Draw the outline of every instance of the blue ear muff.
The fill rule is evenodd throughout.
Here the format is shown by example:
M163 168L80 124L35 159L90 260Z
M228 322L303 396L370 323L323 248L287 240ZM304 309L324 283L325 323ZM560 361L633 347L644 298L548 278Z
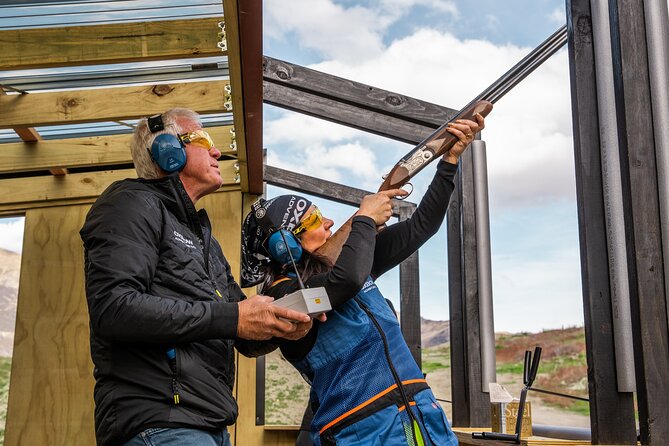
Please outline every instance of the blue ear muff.
M281 229L271 234L267 242L267 248L271 257L282 265L287 265L291 263L289 249L295 262L297 263L301 258L302 252L302 248L300 243L293 233L285 229ZM283 238L281 235L283 232Z
M181 170L186 165L186 151L182 143L176 136L169 134L163 134L156 137L151 147L151 155L154 161L164 172L171 173Z

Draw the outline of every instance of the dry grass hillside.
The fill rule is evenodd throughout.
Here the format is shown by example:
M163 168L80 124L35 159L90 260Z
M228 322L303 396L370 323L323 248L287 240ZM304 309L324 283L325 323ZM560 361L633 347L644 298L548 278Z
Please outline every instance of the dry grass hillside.
M18 289L21 256L14 252L6 250L0 248L0 445L4 438L4 431L6 414L12 351L13 347Z
M6 357L11 356L14 335L20 266L20 262L21 258L20 254L0 248L0 357Z
M570 328L563 330L550 330L539 333L497 334L497 381L506 387L514 396L518 397L522 386L524 350L533 350L537 345L542 347L543 353L535 386L547 390L587 397L587 376L585 358L584 328ZM278 351L267 356L266 375L266 424L284 425L299 424L308 400L309 387ZM448 322L423 320L423 337L422 368L437 398L443 400L442 406L451 419L451 405L445 401L451 400L450 345L446 343L435 344L430 340L449 334ZM532 402L533 422L540 424L589 427L589 409L587 403L554 396L531 393L529 398Z

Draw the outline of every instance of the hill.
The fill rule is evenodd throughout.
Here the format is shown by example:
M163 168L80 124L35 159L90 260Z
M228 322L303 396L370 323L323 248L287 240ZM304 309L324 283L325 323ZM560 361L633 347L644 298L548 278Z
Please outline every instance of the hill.
M522 386L524 350L533 350L537 344L544 349L535 386L547 390L587 397L587 369L585 361L585 345L583 328L569 328L562 330L549 330L538 333L499 333L496 337L497 367L497 381L517 397ZM276 351L266 356L266 407L265 424L299 424L308 399L309 386L282 356ZM422 368L437 398L443 401L451 400L450 344L437 341L449 335L448 321L434 321L422 319L423 335ZM554 396L531 393L533 419L534 423L580 427L589 427L589 408L587 403ZM451 419L451 405L445 402L441 405Z

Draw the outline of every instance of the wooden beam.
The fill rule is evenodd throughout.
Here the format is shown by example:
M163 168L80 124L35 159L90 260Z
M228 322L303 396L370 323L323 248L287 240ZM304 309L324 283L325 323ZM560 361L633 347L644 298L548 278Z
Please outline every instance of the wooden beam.
M475 228L476 216L474 199L473 156L472 151L466 151L461 158L459 174L462 190L461 204L462 226L462 281L464 294L463 301L463 321L465 340L465 371L467 378L467 397L469 404L469 421L471 427L490 426L490 403L489 394L482 391L482 370L481 331L479 305L478 259L476 232Z
M417 250L399 264L400 298L400 325L403 336L411 353L419 367L422 368L420 297L420 281L419 256ZM412 216L416 209L416 205L401 205L399 209L400 213L399 220L403 221L408 219Z
M3 50L0 54L0 70L57 67L81 65L106 64L140 61L220 56L224 54L217 46L219 29L217 24L223 18L214 18L108 24L104 25L9 30L0 32L0 46Z
M262 46L262 0L237 0L238 8L239 30L239 37L243 100L243 114L246 143L246 170L248 177L248 194L260 194L264 193L263 176L263 71Z
M15 217L24 215L27 210L32 209L36 209L52 207L58 207L85 204L92 204L99 196L91 196L84 198L77 198L49 201L40 201L25 203L20 203L0 204L0 217ZM234 192L233 191L239 192L240 188L239 184L232 184L228 185L223 185L216 193Z
M434 128L438 127L457 114L457 110L451 109L396 93L331 75L294 64L265 56L263 63L264 80L269 83L279 84L289 88L331 100L335 102L350 104L366 111L371 111L400 119L408 120L425 127Z
M590 405L590 421L593 444L636 444L636 433L632 393L618 393L616 371L613 327L612 296L610 283L606 229L606 212L602 171L602 158L599 128L595 63L590 0L567 0L568 44L570 67L577 201L585 330L586 356L588 367L588 385Z
M10 205L15 208L32 207L30 203L42 201L53 201L86 198L99 196L112 182L126 178L137 178L134 168L122 170L70 174L64 177L42 176L0 180L0 205ZM235 177L237 173L236 160L218 162L225 185L236 184Z
M133 163L129 147L132 135L99 136L53 140L43 140L36 143L10 143L0 144L0 174L4 174L48 170L52 168L78 168L82 167L126 164ZM231 138L231 126L206 128L223 154L227 156L233 156L237 153L230 150Z
M228 57L228 64L230 83L230 90L229 94L226 98L225 102L232 105L233 115L238 151L238 157L243 168L241 171L241 186L243 191L248 191L248 171L246 162L247 158L246 139L246 121L244 117L244 108L243 85L239 20L237 19L238 15L238 4L237 0L223 0L224 15L228 18L225 25L226 42Z
M264 61L264 91L263 96L266 103L362 130L411 144L416 144L432 133L435 129L454 116L458 111L431 103L334 76L265 56Z
M294 89L286 86L265 81L263 94L265 103L312 116L410 144L417 144L432 133L436 127L427 127L399 118L363 109L357 106Z
M470 427L470 406L468 398L469 381L467 376L466 355L466 336L463 270L461 220L462 187L461 182L456 178L454 191L450 201L447 213L447 218L448 294L450 319L449 323L451 356L451 379L452 425L458 427Z
M628 262L637 390L638 413L641 445L665 445L669 436L669 329L667 322L669 302L664 271L663 239L661 201L658 180L658 151L663 149L655 137L654 125L665 126L666 122L654 123L651 100L660 97L651 87L651 74L648 60L654 56L648 45L645 18L647 4L641 0L616 0L612 5L611 29L615 86L617 91L620 145L624 211L627 235ZM663 75L661 82L667 82Z
M265 165L264 180L269 184L326 199L339 203L349 205L354 207L358 207L362 199L367 195L374 194L372 192L313 177L279 168L271 166ZM415 207L417 204L404 200L401 201L393 199L393 215L399 218L401 206L408 206Z
M13 128L14 132L25 142L32 142L39 141L41 138L38 132L34 128L30 127L17 127ZM3 88L0 87L0 96L7 95Z
M225 87L229 81L221 81L181 83L88 90L68 91L0 96L0 128L10 128L24 126L57 125L101 121L114 121L144 117L159 113L174 107L189 107L199 113L222 113L225 99Z

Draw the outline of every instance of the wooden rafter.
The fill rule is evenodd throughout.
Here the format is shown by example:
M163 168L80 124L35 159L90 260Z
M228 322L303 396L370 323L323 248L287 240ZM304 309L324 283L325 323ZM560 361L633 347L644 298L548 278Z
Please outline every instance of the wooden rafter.
M143 117L162 112L173 107L189 106L199 113L219 113L224 111L223 106L226 97L225 88L229 81L219 81L167 84L86 90L68 91L0 96L0 128L10 128L22 126L56 125L103 121L113 121Z
M13 130L21 139L25 143L34 143L42 139L36 129L32 127L14 127ZM64 175L68 173L67 169L62 168L58 168L49 166L47 168L51 174L56 175ZM4 89L0 88L0 96L6 95Z
M269 104L292 110L408 143L417 143L426 137L436 128L455 115L458 111L431 103L334 76L276 59L264 56L264 101Z
M65 200L72 200L90 198L95 198L107 188L112 182L126 178L137 178L134 168L117 170L89 172L83 173L72 173L63 177L44 176L4 179L0 183L0 210L5 211L9 209L23 209L32 207L32 203ZM227 160L219 162L222 177L225 185L236 185L238 175L237 160Z
M123 23L89 26L81 26L9 30L0 32L0 70L57 67L81 65L122 63L126 62L219 56L224 55L218 45L218 23L223 18L207 18L201 19Z
M264 180L269 184L285 188L330 200L335 202L357 207L365 196L374 193L365 190L352 187L272 166L266 165L264 171ZM408 201L393 200L393 214L396 218L400 216L400 208L403 206L415 208L416 204Z
M51 140L44 140L34 143L6 143L0 145L0 174L16 174L26 172L34 172L48 170L54 167L65 169L70 168L131 164L132 160L129 148L132 135L97 136ZM232 141L231 126L206 128L208 132L212 137L222 154L228 156L234 156L236 152L229 149Z

